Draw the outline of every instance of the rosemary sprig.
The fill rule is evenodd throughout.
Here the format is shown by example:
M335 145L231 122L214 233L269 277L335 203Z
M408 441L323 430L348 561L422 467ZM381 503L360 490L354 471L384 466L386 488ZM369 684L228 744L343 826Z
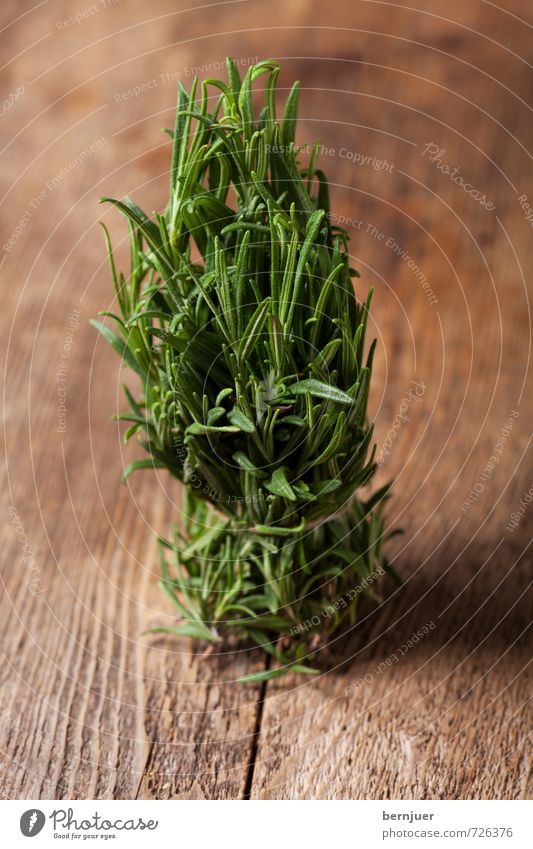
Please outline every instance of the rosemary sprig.
M175 628L160 629L214 643L229 634L255 642L282 664L259 677L271 677L287 670L315 672L302 662L347 621L353 622L360 593L370 594L375 577L390 569L382 553L383 511L388 485L364 502L357 493L376 471L367 406L374 345L364 354L370 298L359 304L354 292L345 231L331 225L327 178L316 166L316 145L306 168L300 167L295 142L299 83L293 86L280 121L276 113L277 62L267 61L250 68L242 82L235 63L228 58L228 83L210 79L187 90L179 83L176 122L173 130L169 201L165 211L150 218L130 199L102 198L116 206L128 221L132 264L127 278L116 270L109 235L104 229L119 314L106 313L118 332L101 322L93 323L142 381L139 398L125 390L130 410L119 417L130 423L124 441L138 433L149 458L130 464L123 475L148 467L165 468L184 484L183 518L171 541L160 540L161 585L181 616ZM265 101L258 118L253 110L252 85L262 77ZM221 92L212 110L208 107L210 86Z

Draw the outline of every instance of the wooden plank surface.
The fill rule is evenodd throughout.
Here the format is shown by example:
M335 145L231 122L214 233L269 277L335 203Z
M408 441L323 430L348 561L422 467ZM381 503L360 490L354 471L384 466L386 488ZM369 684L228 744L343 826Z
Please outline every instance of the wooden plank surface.
M4 417L0 703L0 797L9 798L522 798L531 794L530 732L531 512L520 504L531 486L530 307L531 236L525 203L533 205L531 93L531 8L520 2L423 3L339 2L194 4L162 0L153 7L131 0L79 8L56 0L40 6L5 1L1 9L4 108L1 121L2 334ZM383 462L379 480L398 478L388 520L405 530L388 548L406 581L402 589L386 588L386 602L363 608L359 625L318 659L324 674L312 681L292 677L248 688L234 681L265 663L256 651L204 655L190 642L143 636L145 628L172 620L172 611L158 590L154 533L165 533L179 510L179 492L164 476L140 475L126 488L119 485L121 466L132 459L111 416L120 406L121 375L116 358L97 341L87 321L112 300L98 220L106 220L117 243L124 235L116 216L96 204L100 194L132 194L149 210L165 204L169 150L159 128L172 123L176 78L217 76L228 53L243 63L270 56L283 60L282 86L302 79L300 143L323 140L323 166L332 180L333 208L348 221L354 264L361 270L360 295L375 286L373 330L380 343L372 399ZM69 409L58 431L60 401ZM522 512L517 528L510 529L511 515Z

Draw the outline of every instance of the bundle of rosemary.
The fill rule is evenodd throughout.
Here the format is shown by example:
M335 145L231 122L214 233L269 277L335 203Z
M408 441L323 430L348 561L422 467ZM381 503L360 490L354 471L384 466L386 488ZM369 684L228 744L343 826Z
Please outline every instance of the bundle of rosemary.
M313 147L306 167L300 167L295 140L299 83L289 93L281 122L276 115L277 62L265 61L249 69L242 82L235 63L227 59L229 84L213 79L193 84L190 93L180 84L172 147L169 205L150 219L132 200L105 198L125 215L129 228L131 267L127 278L116 270L108 231L103 227L120 315L104 312L118 326L118 335L102 322L93 323L141 381L140 398L125 389L130 410L119 417L131 423L124 440L138 432L148 457L126 467L125 477L138 468L165 468L183 484L183 512L171 541L160 540L161 584L181 616L175 628L159 629L216 643L228 634L254 641L282 665L248 678L264 678L290 671L315 672L302 662L346 622L353 623L359 595L372 592L372 581L391 568L382 554L383 530L382 512L388 485L364 501L357 493L375 473L372 431L366 415L374 342L365 358L365 337L371 293L364 304L355 298L345 230L332 225L327 179L317 165L319 142ZM259 77L264 83L264 106L255 117L251 89Z

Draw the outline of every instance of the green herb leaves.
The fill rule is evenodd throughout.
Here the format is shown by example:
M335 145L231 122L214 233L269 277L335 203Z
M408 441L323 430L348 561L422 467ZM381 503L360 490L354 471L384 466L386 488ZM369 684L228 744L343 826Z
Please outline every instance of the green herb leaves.
M280 121L276 113L277 62L265 61L249 69L242 81L235 63L228 59L228 81L194 81L190 93L179 83L176 121L171 131L170 198L165 211L150 218L130 199L102 198L120 210L128 224L131 263L128 276L116 271L109 234L104 230L119 315L107 314L115 326L92 322L141 382L138 398L126 391L130 411L122 417L131 422L126 439L137 433L148 457L127 467L125 476L138 469L165 468L184 484L184 515L171 543L162 541L162 588L174 603L182 621L167 631L214 642L229 631L260 646L294 671L314 673L305 663L309 635L326 638L354 615L359 593L338 608L335 601L382 566L382 508L388 494L362 502L357 491L375 472L374 454L368 455L373 432L366 414L373 350L363 359L370 298L359 304L353 288L344 231L330 227L328 181L316 165L318 146L314 147L307 168L300 163L295 145L299 84L292 86ZM257 116L254 110L253 87L260 76L265 103ZM276 668L249 680L281 674Z

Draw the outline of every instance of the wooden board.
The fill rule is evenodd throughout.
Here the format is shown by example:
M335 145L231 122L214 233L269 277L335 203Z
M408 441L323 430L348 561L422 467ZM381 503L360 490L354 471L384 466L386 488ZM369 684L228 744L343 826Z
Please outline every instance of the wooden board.
M531 794L530 745L531 509L520 505L531 486L530 311L531 226L525 204L533 205L531 94L531 9L521 2L421 3L353 2L219 3L207 8L162 0L152 8L133 1L104 4L78 19L66 1L35 6L6 1L1 8L3 82L1 205L3 298L1 345L5 370L2 555L0 706L0 796L4 798L522 798ZM406 583L378 605L363 607L357 628L318 659L324 674L311 681L296 676L249 687L234 683L238 675L263 668L258 651L204 655L188 641L142 635L148 627L172 620L172 611L158 590L155 533L165 534L179 512L179 491L164 476L140 475L127 488L118 485L122 465L133 458L111 416L121 406L118 359L98 342L87 321L112 300L98 219L106 220L124 262L123 230L115 214L97 205L98 196L132 194L149 210L165 204L169 148L159 129L172 123L176 79L217 76L228 53L243 63L270 56L283 61L282 86L302 79L300 144L322 138L324 167L332 182L333 207L352 232L351 251L361 274L361 298L374 285L373 331L380 341L372 399L383 462L379 480L398 478L388 520L405 531L388 548ZM59 423L59 401L69 409ZM515 530L508 524L523 511Z

